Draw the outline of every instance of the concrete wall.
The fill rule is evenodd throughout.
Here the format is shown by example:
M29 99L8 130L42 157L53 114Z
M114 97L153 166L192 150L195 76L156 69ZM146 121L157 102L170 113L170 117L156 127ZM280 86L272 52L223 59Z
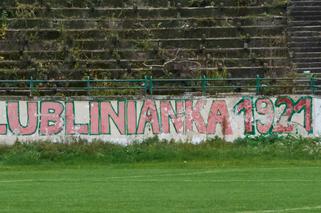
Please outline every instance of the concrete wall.
M109 100L75 101L34 100L26 101L0 101L0 143L13 143L16 139L25 140L49 139L53 141L62 141L78 137L90 139L101 139L118 143L125 144L138 140L156 135L163 139L187 140L196 143L208 138L221 137L229 141L248 135L288 134L299 135L306 137L321 136L321 98L310 96L291 96L269 97L241 96L232 96L221 98L195 97L196 98L180 97L173 98L163 97Z

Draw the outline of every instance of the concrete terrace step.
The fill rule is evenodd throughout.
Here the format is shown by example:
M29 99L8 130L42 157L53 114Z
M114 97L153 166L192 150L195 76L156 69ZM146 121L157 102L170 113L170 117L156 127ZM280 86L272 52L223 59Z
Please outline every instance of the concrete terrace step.
M72 1L60 0L47 0L43 1L43 5L47 5L53 7L61 6L62 7L86 7L95 6L116 7L120 7L133 6L133 1L119 0L92 1L92 4L86 0L76 0ZM274 1L268 0L257 0L256 2L246 1L242 2L238 2L234 0L216 0L209 2L205 2L200 4L194 3L189 0L180 0L179 3L183 6L197 6L204 7L214 5L210 2L212 2L216 5L234 6L243 5L247 5L251 6L256 5L261 5L265 3L271 3ZM171 0L136 0L135 2L138 6L155 7L174 7L177 5L177 1ZM19 0L19 4L39 4L37 0ZM15 2L11 0L2 0L2 4L9 6L16 6Z
M85 67L88 69L109 69L126 68L129 66L132 68L138 68L145 67L144 63L151 65L158 65L162 64L167 60L160 61L162 60L130 60L132 61L124 60L93 60L88 59L84 60L76 60L73 62L78 64L78 66ZM225 66L230 67L235 67L240 66L244 67L257 66L261 66L264 64L271 64L275 66L281 66L287 63L287 58L257 58L253 59L247 58L230 58L226 59L218 58L212 58L206 62L206 66L212 67L216 66L217 62L223 62ZM2 60L0 63L0 67L9 69L12 68L24 66L25 62L21 60ZM36 63L41 63L43 68L53 63L59 65L68 64L68 62L64 60L37 60ZM192 62L195 61L199 62L205 66L205 62L202 63L199 58L190 58L188 59L184 59Z
M289 4L289 7L290 9L300 7L307 7L305 6L311 7L315 6L317 7L321 6L321 2L315 2L305 1L307 2L303 1L305 2L298 2Z
M194 27L217 26L244 26L255 25L259 26L272 25L286 25L287 21L284 17L276 16L269 16L237 17L227 16L223 17L213 16L212 17L196 18L192 17L184 18L166 18L144 19L104 19L90 18L86 19L76 18L65 19L41 18L11 18L7 19L9 29L10 28L20 29L27 28L56 28L75 29L94 28L92 27L101 28L125 28L132 28L134 27L139 29L161 27L173 28L178 27Z
M136 0L137 7L133 6L133 0L110 0L91 3L86 0L49 0L38 3L34 0L19 0L19 4L9 0L1 0L0 5L0 11L5 10L8 15L7 19L8 27L5 40L0 40L0 76L14 76L17 70L21 77L40 76L47 75L53 77L61 75L65 78L81 78L85 75L97 75L101 77L115 78L144 76L147 71L157 75L162 75L161 71L152 71L143 64L161 64L173 58L179 49L179 58L191 61L197 61L202 64L201 72L212 72L217 70L218 64L222 63L233 76L250 76L263 75L267 72L278 73L283 73L289 69L286 32L286 5L272 0L265 1L261 0L253 1L215 0L211 4L187 0L174 1L170 0Z
M320 68L321 66L321 62L319 61L317 62L301 62L295 63L296 67L299 68Z
M316 35L318 36L291 36L288 41L293 42L308 42L317 41L321 40L321 35Z
M290 48L296 52L307 52L305 53L314 52L321 52L321 46L318 46L314 47L296 47Z
M314 57L321 58L321 52L294 52L294 57L299 58L312 58Z
M42 40L50 40L59 39L63 36L80 39L86 39L93 38L100 39L114 37L118 39L151 39L180 38L184 38L188 37L193 38L201 38L205 39L215 37L219 38L228 36L233 37L240 37L246 35L250 37L279 36L284 32L284 26L245 26L240 28L234 27L208 27L188 28L184 29L178 28L150 28L147 33L145 29L122 29L118 30L114 29L104 29L106 30L98 29L67 29L63 31L56 29L22 29L24 30L16 29L8 29L6 33L8 40L22 39L23 35L32 37L32 36Z
M274 57L287 57L287 47L268 47L266 48L252 48L248 49L240 48L222 48L206 49L204 53L199 54L200 49L188 49L184 48L180 49L180 55L191 58L199 56L199 58L203 57L208 54L214 57L217 57L222 59L235 58L241 57L246 58L253 56L260 58L269 58L268 54ZM122 49L117 51L120 57L126 59L130 60L137 59L143 60L154 59L159 59L159 55L152 50L132 49ZM34 59L50 60L53 59L63 59L66 57L66 53L62 51L53 51L37 50L35 51L24 51L24 53ZM113 58L114 56L113 52L108 50L79 50L79 58L82 59L105 59L105 60ZM4 57L4 59L11 60L18 59L22 56L20 51L15 51L12 50L8 51L1 51L0 56ZM166 49L166 57L171 58L177 53L177 49Z
M262 76L268 71L272 71L278 73L283 73L289 70L289 66L259 66L255 67L251 66L252 67L226 67L227 70L231 73L232 77L254 77L258 74L262 75ZM107 74L111 74L116 79L117 79L117 75L122 75L120 74L125 73L129 70L126 68L122 69L92 69L88 71L98 73L103 76ZM76 73L80 73L84 71L84 69L59 69L59 72L62 74ZM16 72L21 74L21 75L35 72L35 69L27 69L23 68L21 69L17 69ZM205 67L201 68L197 68L198 71L207 71L214 72L218 70L218 68L216 67ZM144 73L146 70L146 68L134 68L130 71L136 73ZM12 73L12 69L0 69L0 74L3 73L10 74L11 71ZM154 76L158 74L160 73L154 73ZM144 78L143 74L140 78Z
M289 47L293 48L300 47L298 48L302 47L309 48L307 47L312 47L321 46L321 41L317 42L292 42L288 43L289 45Z
M88 20L80 19L75 19L71 20L67 19L17 19L15 18L7 20L9 28L22 29L35 28L39 29L46 28L56 28L75 29L98 28L108 28L112 29L125 28L153 28L160 27L173 28L178 27L182 28L189 27L231 26L247 26L254 25L259 26L282 25L286 25L286 20L275 17L263 18L265 17L240 18L228 17L224 18L214 17L208 18L198 18L176 19L143 19L139 20L127 19L129 20L121 19L113 20L109 19L105 19L101 20L97 19Z
M293 26L289 27L288 31L290 32L297 31L316 31L321 32L321 25L315 25L313 26Z
M317 3L321 2L320 0L290 0L289 3L290 4L300 4L298 3L304 4Z
M225 15L206 17L156 17L152 19L148 18L144 18L138 17L134 19L127 17L115 17L111 20L114 22L125 22L129 21L136 22L140 22L161 21L179 21L198 20L202 21L203 20L211 20L215 21L222 20L230 20L234 21L249 20L282 20L287 21L286 17L279 15L267 15L267 14L251 16L235 16L235 13L234 16L227 16ZM106 20L100 18L90 17L92 18L73 17L63 18L41 17L9 17L8 16L7 21L27 21L25 22L32 21L54 21L61 22L76 21L93 22L104 21L108 21L108 19Z
M312 1L312 0L307 1L299 0L290 0L289 14L288 43L290 50L293 54L292 60L296 71L301 72L308 70L315 72L321 72L321 1L319 0Z
M245 44L244 40L240 39L218 39L214 38L212 39L208 39L204 42L200 39L171 39L143 40L139 41L135 40L124 40L119 42L115 45L113 41L99 40L77 40L73 41L73 47L78 49L85 50L101 50L110 49L137 48L145 48L150 49L159 47L160 48L191 48L195 49L203 47L208 48L242 48ZM4 42L0 41L0 49L5 50L21 50L22 47L24 47L28 50L32 50L34 51L38 49L51 50L58 50L62 48L64 44L59 45L55 42L47 42L43 41L39 42L36 41L28 43L28 45L20 44L14 41L12 42L6 41ZM284 45L287 43L283 39L285 38L276 38L273 40L270 38L258 38L256 39L251 39L246 49L256 47L269 47L278 46L273 43L280 43Z
M118 63L118 62L123 63L148 63L152 65L155 64L159 64L165 60L167 59L154 58L156 59L132 59L130 60L126 58L127 59L118 59L120 60L112 59L93 59L87 58L89 59L78 59L74 61L79 62L86 63L84 62L93 63L103 63L107 64ZM253 58L240 57L238 58L218 58L214 57L207 60L210 61L221 61L222 59L225 61L244 61L244 62L253 60ZM286 57L256 57L255 60L266 61L283 61L289 59ZM22 61L20 60L16 60L12 59L14 60L1 60L0 63L7 64L12 64L19 63ZM182 58L182 60L196 61L201 59L197 57L191 57L189 58ZM56 62L64 62L64 58L60 59L53 59L49 61ZM36 61L43 63L47 61L46 59L39 59ZM168 58L169 61L172 58Z
M313 13L314 15L314 13L318 14L318 11L320 15L321 5L317 5L319 6L303 6L297 7L299 6L291 7L289 9L290 13L292 14L303 13L301 14L309 13L307 14Z
M294 69L298 72L310 71L314 73L320 73L321 71L321 67L315 67L311 68L307 67L308 68L296 68Z
M289 20L288 22L289 26L290 27L305 26L321 26L321 21L296 21Z
M292 39L288 39L288 43L291 44L299 44L297 45L306 43L309 44L314 44L319 45L321 41L321 38L304 39L296 38L296 39L290 38Z
M298 21L319 21L321 19L321 15L315 15L307 14L303 16L291 16L291 20Z
M320 34L320 31L292 31L294 32L288 31L288 35L290 36L299 37L315 37L320 36L321 32Z
M296 57L292 59L294 61L292 62L299 63L303 63L314 62L318 62L320 61L320 57Z
M173 8L140 8L136 10L129 8L95 8L95 10L88 8L53 8L49 11L45 8L34 8L33 14L37 17L43 17L45 16L55 18L79 17L84 18L86 17L91 18L98 17L111 18L115 17L119 18L128 17L126 18L132 17L133 18L137 17L144 18L167 17L210 17L214 15L237 16L248 16L268 13L272 15L280 15L280 13L284 13L286 8L283 6L274 7L264 6L256 6L254 7L224 7L216 8L218 7L208 8L179 8L181 9ZM17 8L5 8L8 13L10 18L16 17L17 12Z
M301 17L303 18L308 17L315 16L319 16L321 15L321 11L317 10L316 11L312 10L314 11L292 11L290 12L292 16L296 18Z

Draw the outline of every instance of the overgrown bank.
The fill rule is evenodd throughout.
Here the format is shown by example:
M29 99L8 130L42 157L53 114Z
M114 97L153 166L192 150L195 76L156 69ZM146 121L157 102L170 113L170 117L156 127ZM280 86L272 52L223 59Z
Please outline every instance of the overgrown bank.
M124 146L98 141L90 143L83 141L76 140L72 143L51 143L47 141L43 141L34 143L22 143L18 142L11 146L2 145L0 148L0 160L1 164L10 164L17 165L32 164L55 163L73 164L84 163L100 163L105 164L122 163L156 162L179 161L191 161L214 160L214 161L235 160L321 160L321 143L318 138L308 139L289 137L284 137L270 136L268 137L248 138L236 140L235 143L229 143L219 139L209 140L200 144L180 143L175 143L172 141L161 141L156 138L152 138L140 143L134 143L128 146Z

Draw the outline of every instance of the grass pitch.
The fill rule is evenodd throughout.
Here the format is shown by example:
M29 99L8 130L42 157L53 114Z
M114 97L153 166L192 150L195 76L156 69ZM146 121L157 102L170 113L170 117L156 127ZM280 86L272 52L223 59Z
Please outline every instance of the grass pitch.
M286 160L259 161L255 162L246 160L232 161L218 161L164 162L102 165L97 164L89 165L68 165L56 164L23 166L13 165L0 165L0 212L47 212L137 212L141 213L172 212L247 212L251 213L298 212L321 212L321 161Z

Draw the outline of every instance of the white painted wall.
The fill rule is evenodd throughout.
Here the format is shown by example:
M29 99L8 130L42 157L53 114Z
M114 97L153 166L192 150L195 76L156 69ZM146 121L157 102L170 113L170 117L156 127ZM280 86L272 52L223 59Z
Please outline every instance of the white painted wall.
M49 140L56 142L71 140L75 137L79 137L87 139L90 141L97 139L122 144L126 144L156 135L161 139L171 139L187 141L197 143L209 138L220 137L230 141L249 135L253 136L275 134L285 134L298 135L306 137L319 137L321 134L321 97L312 96L284 96L280 97L234 96L222 98L198 97L192 98L180 97L170 98L157 96L151 99L141 98L123 101L110 100L100 101L104 103L110 103L114 112L114 116L121 116L118 110L120 101L124 104L124 123L125 129L122 135L113 119L109 119L110 133L104 134L101 130L103 125L107 125L101 119L102 116L108 116L108 112L98 108L99 119L90 118L96 113L91 114L93 104L99 101L80 101L70 102L69 105L75 109L71 112L67 112L67 104L63 101L45 101L50 106L55 103L63 107L62 115L58 115L61 122L61 130L57 133L52 133L48 130L45 135L41 135L40 128L48 124L41 124L41 117L51 116L56 113L51 110L51 114L45 113L42 108L44 101L39 100L37 101L0 101L0 143L13 144L17 139L22 141L39 140ZM166 101L170 102L174 110L176 103L180 103L181 108L180 113L175 115L181 118L183 132L177 133L173 123L169 121L170 133L164 132L164 122L161 117L166 109L170 111L173 109L161 107L161 103L165 103ZM250 123L253 127L252 132L247 131L245 124L245 115L243 112L237 113L237 103L242 103L242 100L248 100L249 105L243 108L250 114ZM197 111L193 113L188 111L188 103L193 102L193 109L197 108L197 102L204 102L199 111L201 116L198 116ZM36 113L28 116L30 110L29 103L34 103L36 107ZM189 116L197 122L193 124L193 128L189 130L187 122ZM139 122L145 119L146 123L143 133L139 133L140 126ZM99 127L99 131L94 133L91 128L96 123ZM29 128L36 130L31 134L25 134L25 128ZM204 121L203 129L198 129L196 123ZM129 122L130 119L136 118L136 127ZM37 126L31 126L28 122L33 120L36 121ZM215 134L210 127L216 122ZM129 109L130 103L132 106L136 105L136 111ZM49 125L58 125L57 122L49 121ZM211 112L212 106L219 106L216 110ZM19 118L21 126L13 121ZM86 129L81 129L80 125L87 125ZM135 132L130 132L129 128L138 130ZM257 100L262 104L256 105ZM71 127L75 134L71 134ZM74 122L75 126L69 124ZM15 108L17 102L19 106ZM69 118L73 116L73 121ZM68 122L70 127L68 131ZM228 111L225 113L224 108ZM154 126L154 133L152 130Z

